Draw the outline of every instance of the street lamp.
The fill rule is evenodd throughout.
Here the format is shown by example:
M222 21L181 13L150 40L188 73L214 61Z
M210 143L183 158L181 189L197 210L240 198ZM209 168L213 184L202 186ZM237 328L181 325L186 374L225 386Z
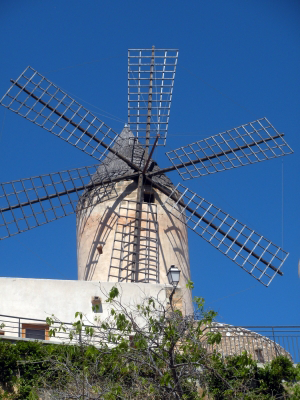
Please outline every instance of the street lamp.
M181 272L175 265L171 265L170 269L168 270L167 275L169 282L169 284L173 286L173 288L176 288L179 282L180 276L180 272Z
M174 311L173 308L172 299L180 279L180 272L181 272L175 265L171 265L171 266L167 273L169 284L173 286L173 289L169 297L169 300L172 311Z

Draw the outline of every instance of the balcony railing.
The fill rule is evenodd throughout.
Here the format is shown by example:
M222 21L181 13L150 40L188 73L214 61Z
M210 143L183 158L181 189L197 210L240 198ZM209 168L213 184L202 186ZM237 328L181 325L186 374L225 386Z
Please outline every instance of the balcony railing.
M50 329L58 328L61 326L61 322L55 322L50 328L47 324L46 320L37 319L20 317L5 315L0 315L0 338L4 339L8 338L12 340L15 338L18 339L22 338L23 339L49 340L60 343L70 343L70 338L69 334L72 329L74 331L73 325L70 323L63 323L64 327L66 327L66 332L60 329L55 335L51 337L49 333ZM80 339L75 335L71 341L75 342ZM86 335L82 335L81 340L87 340Z
M245 350L253 356L258 362L263 363L270 361L279 355L284 355L291 359L294 363L300 363L300 326L252 326L238 327L230 325L214 323L211 327L204 329L216 332L220 332L222 338L220 344L212 346L207 344L204 340L203 345L209 351L216 350L224 356L237 354L241 354ZM54 338L49 336L49 327L44 320L11 316L5 315L0 315L0 338L24 339L50 340L59 343L70 343L69 333L72 328L72 323L65 323L66 331L57 332ZM97 343L101 338L95 329L95 335L92 342ZM61 322L55 322L51 328L59 327ZM83 335L82 340L87 341L91 340L87 335ZM74 343L80 339L76 335L71 339Z

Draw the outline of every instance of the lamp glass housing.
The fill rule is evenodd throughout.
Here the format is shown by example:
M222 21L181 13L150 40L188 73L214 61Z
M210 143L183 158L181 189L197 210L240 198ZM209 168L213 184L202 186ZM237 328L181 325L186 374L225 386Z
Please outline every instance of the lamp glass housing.
M167 271L167 275L169 283L170 284L174 287L175 287L178 285L180 277L180 272L181 272L175 265L171 265L171 266L168 272Z

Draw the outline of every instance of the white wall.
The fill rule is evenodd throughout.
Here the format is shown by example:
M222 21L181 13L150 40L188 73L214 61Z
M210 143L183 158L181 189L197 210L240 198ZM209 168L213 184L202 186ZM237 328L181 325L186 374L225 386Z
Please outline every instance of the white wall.
M73 322L75 312L79 311L85 313L90 320L93 320L95 314L92 310L92 305L91 300L92 296L100 296L103 300L103 312L97 315L102 315L106 318L109 305L104 301L105 297L103 293L108 293L113 286L117 285L122 295L122 303L125 305L132 305L137 304L144 298L148 296L159 297L163 302L166 297L165 285L156 284L132 283L122 283L87 281L56 280L40 279L14 278L0 278L0 314L28 318L44 319L53 314L62 321L67 322Z
M61 321L67 323L72 323L75 319L75 313L78 311L84 313L86 321L94 322L95 317L99 317L102 320L110 315L110 304L105 301L109 292L113 286L117 286L121 296L120 300L123 306L133 306L140 303L146 298L151 296L163 303L167 305L168 298L171 288L169 285L159 284L137 283L122 283L87 281L56 280L38 279L16 278L0 278L0 326L2 322L6 326L0 329L4 332L5 336L22 336L22 324L40 324L42 322L27 320L31 318L44 321L53 315ZM183 300L185 296L183 291L178 287L174 297L174 301L183 311L187 308ZM92 309L92 297L99 296L102 300L99 312L95 313ZM60 334L59 336L63 341L67 341L67 334ZM22 319L20 320L10 317L18 317Z

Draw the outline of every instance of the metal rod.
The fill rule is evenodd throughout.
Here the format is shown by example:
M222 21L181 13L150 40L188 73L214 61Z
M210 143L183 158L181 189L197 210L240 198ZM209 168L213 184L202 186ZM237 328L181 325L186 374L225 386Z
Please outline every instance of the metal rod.
M133 265L134 281L137 282L139 281L139 261L140 243L141 221L142 207L142 203L143 183L144 177L142 173L141 172L138 179L137 192L137 199L135 221L134 231L133 254Z
M170 191L166 189L162 186L154 181L146 175L146 180L150 182L153 187L155 187L165 194L173 200L180 205L207 224L230 240L257 259L270 268L282 276L284 274L275 267L270 264L248 248L231 236L221 229L217 227L217 226L187 205L181 200L178 200L174 194L170 194Z
M152 148L149 156L146 163L142 173L145 174L145 172L146 172L151 159L156 146L159 138L160 136L160 134L157 134L155 141Z
M142 198L143 192L144 172L150 160L148 153L150 138L151 119L152 99L153 72L154 68L154 60L155 48L156 47L152 46L152 51L150 71L150 76L148 98L148 106L146 132L146 139L145 146L144 159L145 167L142 173L139 174L137 190L137 195L136 214L134 232L133 255L133 271L135 278L135 282L139 282L139 263L140 255L139 257L140 249L141 220L142 210Z
M35 204L41 201L53 199L53 198L58 197L62 195L69 194L82 190L85 190L91 188L95 188L101 185L117 182L126 179L134 179L140 175L137 173L132 173L134 174L129 174L110 179L108 179L98 183L92 183L72 189L66 190L62 192L58 192L54 194L42 197L39 198L31 201L21 203L1 209L0 208L0 212L4 212L8 211L29 205Z
M147 115L146 134L145 147L144 162L147 163L149 158L148 153L150 142L150 135L151 123L152 103L152 91L153 81L154 61L155 48L153 45L152 47L151 64L150 68L150 72L149 89L148 94Z
M211 155L203 158L199 158L198 160L190 161L174 166L167 167L158 171L147 173L148 177L152 177L153 176L158 175L176 170L182 168L195 164L207 161L221 156L227 154L233 153L233 152L248 148L249 147L255 146L259 144L279 138L284 136L284 133L262 140L245 145L231 149L230 149L226 151Z
M173 297L175 293L176 289L176 286L174 286L171 293L169 297L169 301L172 312L174 312L173 301Z
M140 168L133 163L121 154L120 154L115 150L105 143L90 133L85 129L80 126L80 125L75 123L67 117L36 96L31 92L18 83L13 80L10 81L26 93L39 102L66 121L72 125L92 139L103 147L108 150L112 153L116 155L127 164L136 171L141 171Z

